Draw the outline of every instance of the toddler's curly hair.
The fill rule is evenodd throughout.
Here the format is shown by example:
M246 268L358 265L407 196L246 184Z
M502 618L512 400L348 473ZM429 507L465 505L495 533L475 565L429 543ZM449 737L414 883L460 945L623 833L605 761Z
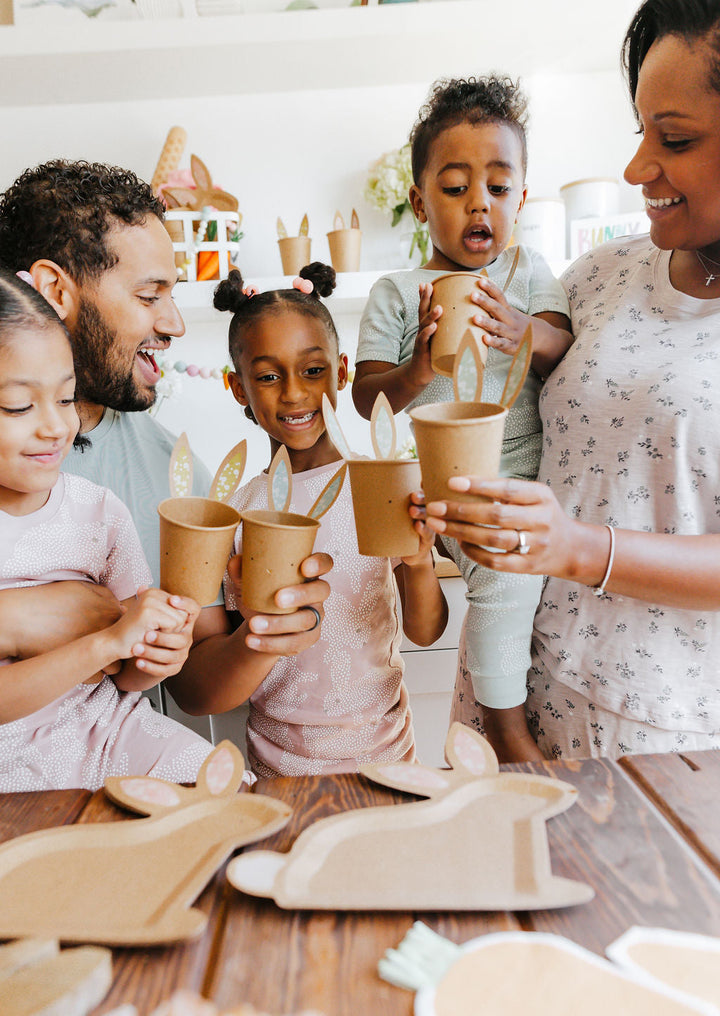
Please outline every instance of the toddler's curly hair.
M527 99L517 83L507 76L490 75L465 79L443 79L435 82L426 103L421 109L417 120L410 133L412 171L415 184L419 185L428 161L432 144L442 131L462 123L474 125L489 123L505 124L515 132L521 144L523 178L527 169Z
M54 261L75 280L81 282L97 277L117 263L117 257L107 244L107 234L116 224L142 225L150 214L164 220L165 207L149 186L130 171L105 164L57 159L26 170L0 197L0 265L10 271L28 270L35 261L44 258Z

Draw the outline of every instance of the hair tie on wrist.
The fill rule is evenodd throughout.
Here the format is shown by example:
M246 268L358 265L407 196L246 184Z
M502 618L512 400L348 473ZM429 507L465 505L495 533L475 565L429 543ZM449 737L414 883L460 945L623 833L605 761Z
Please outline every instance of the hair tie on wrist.
M297 277L293 280L292 287L308 295L312 293L314 288L314 285L312 281L308 279L300 277Z
M17 272L16 271L16 276L26 283L34 289L36 288L34 280L31 274L26 271L22 270Z
M592 593L597 597L605 596L605 587L610 578L614 562L615 550L615 530L610 524L605 524L610 534L610 549L607 567L603 578L599 586L593 588Z

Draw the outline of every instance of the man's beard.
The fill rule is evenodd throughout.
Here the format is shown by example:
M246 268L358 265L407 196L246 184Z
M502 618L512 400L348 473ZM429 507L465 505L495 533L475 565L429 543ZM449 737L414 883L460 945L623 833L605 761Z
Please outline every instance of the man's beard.
M116 363L117 350L120 346L117 333L110 328L95 305L89 299L81 298L75 327L71 335L76 377L76 399L126 412L146 410L156 402L155 388L139 389L133 376L133 365L126 374Z

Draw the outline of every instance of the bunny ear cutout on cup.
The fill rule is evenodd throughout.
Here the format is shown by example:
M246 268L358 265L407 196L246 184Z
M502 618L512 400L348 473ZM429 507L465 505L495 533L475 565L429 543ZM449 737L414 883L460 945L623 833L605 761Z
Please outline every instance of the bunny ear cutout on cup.
M170 496L175 497L184 497L189 495L192 488L193 470L193 462L187 433L183 432L179 435L172 452L169 467L169 478Z
M344 461L342 465L328 482L322 492L307 513L309 518L318 520L330 509L337 499L342 488L347 470L347 465Z
M453 385L455 401L460 402L481 403L485 361L487 354L487 348L475 336L469 328L465 333L458 348L453 369Z
M500 401L502 407L509 408L513 405L525 382L531 364L533 342L532 337L532 325L528 324L520 345L513 358Z
M371 415L371 435L372 443L375 454L378 459L394 459L396 450L397 434L392 410L389 401L384 393L380 392L376 398Z
M226 455L216 473L209 492L209 498L225 503L238 487L243 475L247 459L247 442L244 438Z
M288 452L285 446L281 444L273 459L268 474L268 502L270 510L278 512L288 512L292 494L292 470Z
M322 401L322 409L325 426L331 441L334 446L344 459L349 460L355 458L355 454L351 450L343 432L334 409L327 395L323 392Z

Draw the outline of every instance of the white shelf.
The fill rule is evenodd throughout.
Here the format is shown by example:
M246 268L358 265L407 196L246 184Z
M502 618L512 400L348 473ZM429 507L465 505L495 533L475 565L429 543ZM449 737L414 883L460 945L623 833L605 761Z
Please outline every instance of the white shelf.
M335 292L325 301L332 316L347 315L361 315L371 287L378 278L401 268L397 267L376 271L365 271L354 273L338 273ZM173 295L185 321L189 324L193 324L222 321L227 324L227 315L215 310L212 305L213 293L218 280L192 283L178 283L173 290ZM257 285L260 292L272 289L289 288L292 284L292 276L278 276L255 278L249 276L246 281ZM551 263L550 267L555 276L559 277L571 261Z
M20 10L16 26L0 26L0 106L143 100L427 82L439 76L480 73L495 69L522 76L540 72L586 72L617 69L622 34L636 5L636 0L574 0L550 0L523 6L513 30L499 29L497 0L436 0L423 3L163 20L88 19L75 8L47 7L47 23ZM548 23L553 25L553 46L537 46L536 39L546 35Z
M325 301L332 315L347 314L360 314L364 308L370 288L376 280L394 269L387 269L383 271L348 273L338 273L336 288L331 297ZM215 280L192 283L178 283L173 290L174 299L186 322L193 323L222 320L227 322L227 315L215 310L212 305L213 292L219 282ZM248 276L247 283L254 283L261 292L272 289L291 288L293 276L284 277L279 275L259 278Z

